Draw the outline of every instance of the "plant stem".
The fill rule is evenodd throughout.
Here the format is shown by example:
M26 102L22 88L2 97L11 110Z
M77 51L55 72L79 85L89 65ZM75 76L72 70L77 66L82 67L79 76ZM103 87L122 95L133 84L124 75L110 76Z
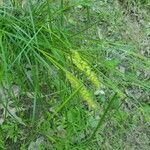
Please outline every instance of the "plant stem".
M117 93L115 93L110 100L107 107L104 112L98 123L96 128L95 128L93 132L89 138L90 139L88 139L85 141L86 143L91 141L94 137L96 133L103 123L105 119L107 114L108 114L111 107L117 95Z

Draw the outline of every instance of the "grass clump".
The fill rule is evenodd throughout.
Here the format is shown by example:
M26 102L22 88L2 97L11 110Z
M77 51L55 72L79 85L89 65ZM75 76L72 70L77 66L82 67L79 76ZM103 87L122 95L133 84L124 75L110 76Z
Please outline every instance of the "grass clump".
M148 1L130 1L126 2L117 0L113 1L101 1L97 0L91 1L77 0L79 1L70 0L52 1L54 0L32 1L13 1L1 1L0 6L0 107L0 149L26 149L30 150L39 149L110 149L149 149L149 139L150 135L149 128L149 102L150 98L149 77L150 73L149 48L149 32L148 28L149 16L149 5Z

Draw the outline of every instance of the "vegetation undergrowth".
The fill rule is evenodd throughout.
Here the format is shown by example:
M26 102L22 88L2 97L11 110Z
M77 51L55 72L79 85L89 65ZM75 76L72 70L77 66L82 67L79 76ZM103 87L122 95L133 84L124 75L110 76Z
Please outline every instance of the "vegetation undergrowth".
M150 55L149 40L150 32L149 27L150 15L150 4L148 0L123 1L119 0L110 1L102 0L59 0L25 1L9 0L7 1L0 1L0 149L41 150L49 149L84 150L102 149L106 150L133 149L145 150L150 148L150 63Z

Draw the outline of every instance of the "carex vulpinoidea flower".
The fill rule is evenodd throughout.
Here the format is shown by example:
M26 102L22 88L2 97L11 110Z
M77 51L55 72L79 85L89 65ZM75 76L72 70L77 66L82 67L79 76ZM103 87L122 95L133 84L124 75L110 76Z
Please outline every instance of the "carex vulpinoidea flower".
M70 81L72 87L76 89L80 87L82 84L81 90L80 88L79 93L83 99L84 100L86 101L88 105L92 108L96 108L96 104L93 99L91 94L90 93L83 84L83 83L79 81L81 80L79 80L71 74L69 72L67 73L66 74L67 79Z
M88 79L89 80L90 80L92 84L93 84L96 89L99 89L100 87L100 83L96 75L91 69L91 68L86 61L83 60L80 55L77 51L72 51L72 60L73 62L79 70L83 72L84 74Z

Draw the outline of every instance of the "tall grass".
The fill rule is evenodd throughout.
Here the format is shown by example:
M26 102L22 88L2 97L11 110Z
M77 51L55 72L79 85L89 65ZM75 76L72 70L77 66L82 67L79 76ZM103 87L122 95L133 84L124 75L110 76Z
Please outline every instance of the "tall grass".
M78 148L83 149L96 139L97 135L102 127L107 121L107 117L115 110L121 109L123 103L129 101L131 97L127 95L126 90L129 88L141 88L146 92L150 92L149 81L142 78L141 80L137 75L137 71L149 71L150 62L147 57L139 53L134 45L124 43L127 41L118 40L114 40L114 37L110 38L99 39L95 34L95 28L98 27L101 20L109 24L109 16L114 22L114 28L118 25L114 18L120 13L117 9L113 17L105 11L97 14L92 9L92 4L86 5L86 8L77 6L85 6L84 1L75 2L71 1L66 6L64 0L59 1L45 0L37 3L30 0L23 5L16 3L12 5L12 2L7 2L0 6L0 90L0 110L4 109L5 114L1 115L2 122L0 138L0 148L13 149L25 149L30 147L32 142L42 137L44 140L38 146L42 149L65 149ZM94 128L88 124L91 113L93 117L99 117ZM79 24L72 25L72 22L67 18L69 17L73 20L78 22L78 17L82 19L85 14L87 23L82 22ZM125 65L125 72L120 71L118 67ZM110 4L104 3L104 9ZM74 12L74 14L69 13Z

